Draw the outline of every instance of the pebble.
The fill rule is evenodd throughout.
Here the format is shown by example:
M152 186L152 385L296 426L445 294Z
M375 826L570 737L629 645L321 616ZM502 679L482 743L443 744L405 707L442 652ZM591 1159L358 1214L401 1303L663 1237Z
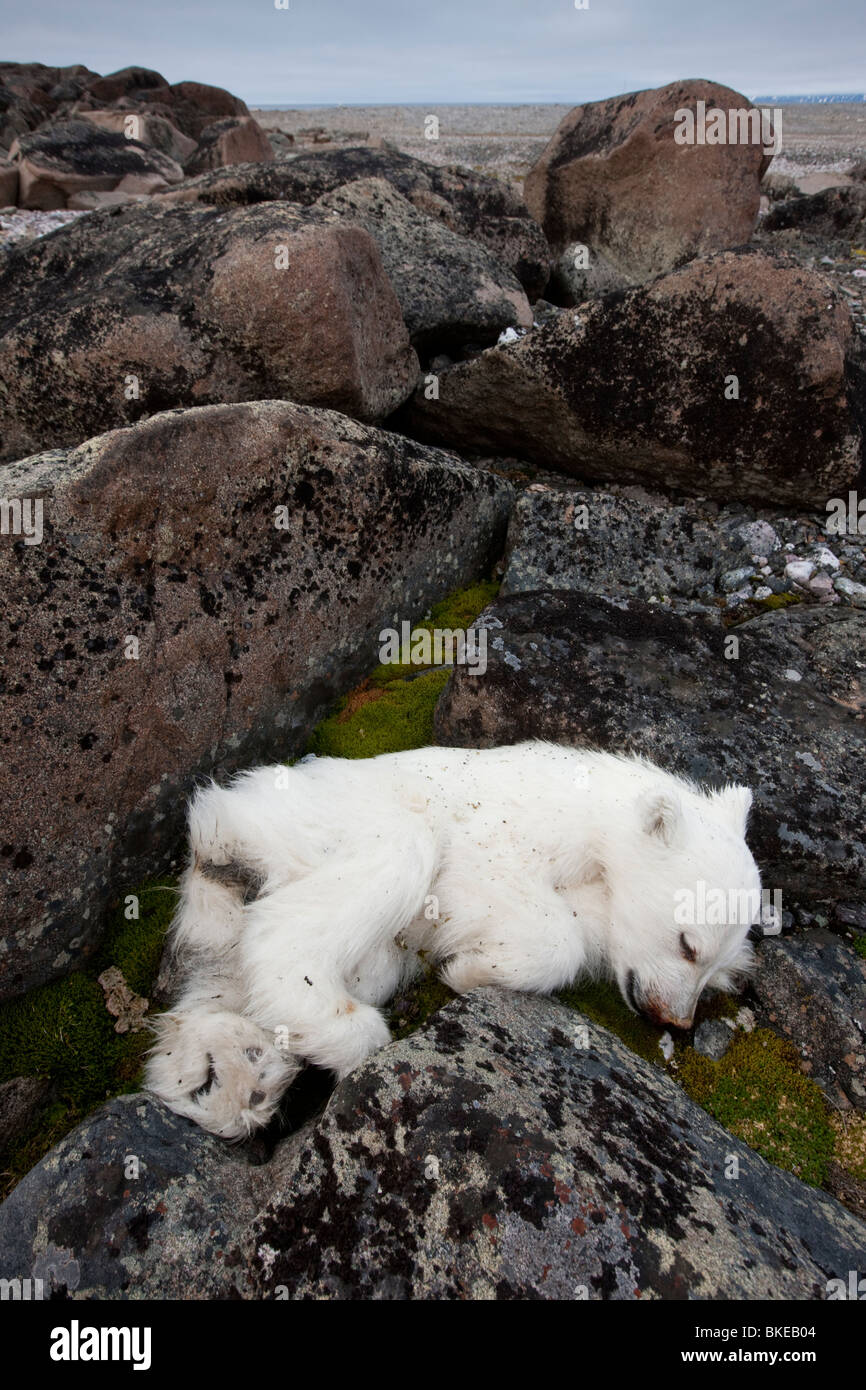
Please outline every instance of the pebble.
M816 565L832 570L836 570L840 568L840 561L836 555L825 546L816 546L813 552Z
M781 542L775 530L768 522L759 519L742 525L738 530L738 534L750 550L754 560L758 563L780 547Z
M742 590L743 583L751 577L754 569L750 566L729 571L722 575L721 585L724 592L729 593ZM750 596L749 591L745 590L746 596Z
M809 591L817 597L820 602L834 603L839 601L838 596L834 591L833 582L829 575L820 574L813 577L808 584Z
M815 565L811 560L801 559L795 559L787 562L785 566L785 574L789 580L796 584L803 585L808 583L815 571Z
M852 606L860 608L866 607L866 585L854 581L844 576L837 576L833 582L836 592L848 599Z
M733 1036L731 1028L720 1020L707 1020L700 1024L694 1033L693 1045L696 1052L713 1060L719 1060L725 1053L730 1045Z
M726 608L735 608L749 601L752 597L752 593L751 589L740 589L726 595Z

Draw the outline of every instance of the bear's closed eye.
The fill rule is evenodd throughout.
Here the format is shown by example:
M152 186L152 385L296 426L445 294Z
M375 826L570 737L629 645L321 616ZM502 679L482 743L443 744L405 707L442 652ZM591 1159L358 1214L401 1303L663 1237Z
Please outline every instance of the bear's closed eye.
M689 943L684 933L680 933L680 952L684 959L693 964L697 959L697 951Z

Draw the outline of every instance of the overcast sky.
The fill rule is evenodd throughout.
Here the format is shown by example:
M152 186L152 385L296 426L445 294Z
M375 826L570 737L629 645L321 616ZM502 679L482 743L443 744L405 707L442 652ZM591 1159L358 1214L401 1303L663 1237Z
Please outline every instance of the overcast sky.
M631 0L589 0L588 10L576 10L574 0L289 0L289 9L279 11L271 0L0 0L3 59L64 65L80 61L103 74L131 64L157 68L170 81L193 79L227 87L252 105L322 103L577 102L663 84L676 78L703 76L725 83L751 96L780 93L864 92L866 83L866 0Z

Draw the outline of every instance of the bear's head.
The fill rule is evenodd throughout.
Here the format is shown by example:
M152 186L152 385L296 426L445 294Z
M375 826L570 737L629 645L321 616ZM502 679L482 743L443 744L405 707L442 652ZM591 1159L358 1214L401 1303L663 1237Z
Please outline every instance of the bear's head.
M616 869L606 874L610 909L607 961L629 1007L657 1024L686 1030L692 1026L699 998L705 989L735 989L741 987L756 962L750 940L780 928L765 900L759 870L744 838L752 796L748 788L736 785L710 793L655 769L656 779L643 787L623 812Z

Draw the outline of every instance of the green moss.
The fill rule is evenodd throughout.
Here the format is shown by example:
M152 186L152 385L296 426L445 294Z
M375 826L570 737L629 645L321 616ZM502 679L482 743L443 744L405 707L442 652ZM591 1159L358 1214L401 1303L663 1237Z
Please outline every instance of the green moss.
M305 751L320 756L363 758L427 746L433 741L433 717L436 704L450 673L450 666L424 670L413 664L392 663L378 666L364 682L339 702L336 708L313 732ZM431 608L430 617L414 625L413 631L438 629L466 630L495 596L499 587L498 581L484 581L452 593Z
M467 630L483 610L495 598L500 586L498 581L483 581L464 589L455 591L431 608L430 617L413 625L412 632L443 630ZM394 681L409 676L416 676L420 668L414 663L388 663L377 667L368 679L372 686L389 685Z
M129 987L137 994L147 995L156 979L167 932L177 903L176 883L170 879L161 879L145 884L116 903L110 916L109 923L96 963L97 974L111 964L119 967ZM137 918L126 915L137 910Z
M858 937L854 944L854 949L862 958L866 959L866 935Z
M111 964L119 967L133 992L147 996L156 978L166 933L177 899L170 880L144 884L131 893L139 900L139 919L128 919L126 897L113 907L103 944L85 968L0 1006L0 1082L22 1075L47 1077L51 1080L50 1105L4 1155L2 1185L4 1194L71 1129L108 1097L139 1089L144 1055L151 1042L149 1032L115 1033L115 1019L108 1013L98 975Z
M728 1129L771 1162L798 1175L802 1180L817 1186L823 1182L835 1142L824 1098L816 1084L800 1072L796 1047L768 1030L760 1029L751 1033L737 1032L726 1055L715 1062L687 1048L677 1059L678 1076L688 1094Z
M311 737L306 751L320 756L363 758L425 746L432 741L434 708L450 673L446 671L434 671L410 680L396 681L383 689L372 690L364 686L343 699L335 712L318 726Z
M102 989L94 979L79 971L61 980L32 991L23 997L6 1004L0 1010L0 1082L19 1075L49 1076L60 1085L71 1102L79 1103L91 1095L100 1094L110 1085L115 1037L112 1020L105 1007Z
M754 606L759 610L773 611L801 603L801 597L789 592L777 594L772 594L763 599L756 599L752 601Z
M658 1046L663 1030L647 1022L629 1010L615 985L605 981L589 981L579 983L558 993L556 997L562 1003L585 1014L594 1022L610 1030L633 1051L653 1063L664 1065L664 1057Z
M430 968L396 995L389 1008L388 1023L395 1039L404 1038L419 1028L435 1013L456 997L453 991L441 981Z

